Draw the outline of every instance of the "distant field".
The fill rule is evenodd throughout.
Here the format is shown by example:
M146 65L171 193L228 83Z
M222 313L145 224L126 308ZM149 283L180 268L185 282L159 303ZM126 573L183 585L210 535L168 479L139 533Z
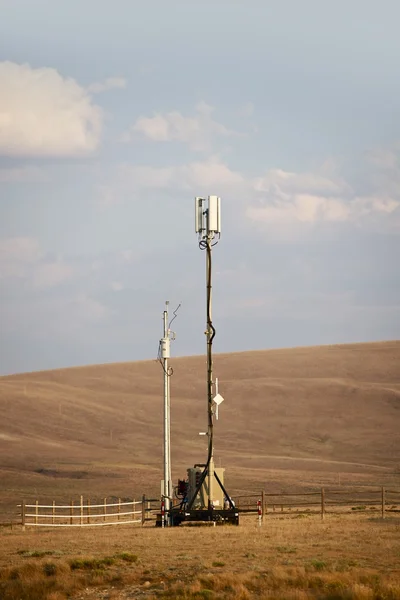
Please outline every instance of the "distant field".
M318 517L284 518L268 517L262 527L258 529L255 517L249 517L238 527L182 527L165 530L148 527L127 526L97 530L20 532L0 529L0 597L4 600L123 600L138 598L152 599L161 598L180 599L243 600L270 598L278 600L367 600L398 600L400 596L400 518L379 519L364 515L351 515L340 517L328 517L323 523Z
M215 435L216 462L226 468L225 481L232 494L264 489L271 492L315 487L370 483L400 487L400 341L302 348L216 355L215 369L225 401L221 408ZM20 501L68 499L82 494L86 497L159 495L162 472L162 426L163 386L161 366L154 361L92 366L0 377L0 521L12 518ZM206 427L205 357L191 357L171 360L175 373L171 379L173 478L184 477L187 467L204 460L206 453L205 441L197 435Z

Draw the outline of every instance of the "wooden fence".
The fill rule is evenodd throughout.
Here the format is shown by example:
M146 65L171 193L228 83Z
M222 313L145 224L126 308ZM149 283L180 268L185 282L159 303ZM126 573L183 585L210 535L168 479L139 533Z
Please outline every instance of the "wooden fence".
M400 513L400 490L388 489L381 487L364 487L362 488L323 488L307 492L283 492L271 493L263 491L257 494L252 493L234 496L236 507L241 514L259 514L259 522L268 517L277 517L287 515L320 515L323 520L327 514L345 514L367 512L372 515L379 514L383 519L389 513ZM140 500L108 502L106 497L102 503L91 504L90 500L84 500L82 495L77 503L72 500L67 504L40 504L37 499L33 505L23 502L19 505L20 511L19 518L23 528L28 527L81 527L132 524L139 524L144 526L146 522L155 521L156 515L160 510L161 499L147 498L144 494Z
M268 515L272 516L300 514L319 514L323 520L326 514L339 514L369 511L379 513L383 519L387 513L400 513L400 490L387 489L383 487L348 489L336 489L322 488L316 491L291 493L287 492L269 493L263 491L258 494L248 494L235 496L236 507L239 513L258 513L259 509L258 502L260 502L262 520Z
M33 505L23 502L17 507L21 509L19 515L23 529L27 527L79 527L136 524L144 525L146 521L153 520L152 513L154 509L153 503L158 501L146 498L144 494L141 500L123 501L119 498L117 502L108 502L106 497L102 503L91 503L90 499L86 500L81 495L79 502L70 501L70 504L58 504L54 501L50 504L40 504L37 499Z

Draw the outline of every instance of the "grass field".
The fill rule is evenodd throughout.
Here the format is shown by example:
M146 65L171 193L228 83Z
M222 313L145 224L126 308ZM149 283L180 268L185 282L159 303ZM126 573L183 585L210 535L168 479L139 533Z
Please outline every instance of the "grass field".
M342 515L328 514L323 522L318 515L281 515L269 512L262 527L258 529L256 516L241 517L240 527L184 527L162 530L151 525L49 530L0 527L0 600L125 600L129 598L290 599L400 599L400 517L397 511L380 520L378 507L374 511L349 511ZM400 341L216 355L215 368L225 400L215 432L216 463L226 468L225 482L232 496L254 492L307 491L370 484L400 489ZM0 521L17 520L17 504L37 500L41 502L77 500L81 494L86 498L159 496L162 473L162 374L159 364L148 362L95 366L0 377ZM197 433L205 428L206 416L204 357L173 359L172 416L173 479L186 476L186 468L205 459L206 446Z
M253 598L300 599L394 600L400 598L400 518L379 519L364 515L330 516L323 522L317 517L289 518L267 517L262 527L258 527L256 516L244 518L240 527L183 527L163 530L152 527L127 526L97 530L24 532L5 530L1 533L0 574L0 596L3 600L126 599L130 598L223 599L249 599Z
M400 341L289 349L215 355L215 374L219 377L220 391L225 398L215 430L216 463L226 468L225 479L231 494L237 494L264 489L273 492L341 485L372 484L400 487ZM95 500L106 496L139 498L143 493L158 497L162 475L162 443L163 379L160 365L154 361L101 365L0 377L0 521L15 518L16 504L22 501L64 501L84 495ZM173 358L174 374L171 381L173 479L186 476L186 468L204 460L207 446L197 433L206 427L205 357Z

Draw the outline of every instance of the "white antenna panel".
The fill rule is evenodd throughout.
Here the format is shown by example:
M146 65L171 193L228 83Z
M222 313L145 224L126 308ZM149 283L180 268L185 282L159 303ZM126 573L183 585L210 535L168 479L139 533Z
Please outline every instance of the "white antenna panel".
M224 401L224 399L219 393L213 398L213 402L218 406Z
M210 232L221 233L221 212L220 197L216 196L208 196L208 228Z
M196 233L202 232L205 228L204 224L203 203L203 198L197 197L195 199L195 229Z
M163 359L167 359L170 358L170 339L168 338L162 338L161 341L161 356Z

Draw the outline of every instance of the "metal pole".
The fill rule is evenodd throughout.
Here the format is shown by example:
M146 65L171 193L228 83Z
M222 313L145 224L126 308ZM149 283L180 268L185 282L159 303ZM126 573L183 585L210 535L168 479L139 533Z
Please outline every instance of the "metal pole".
M170 466L170 419L169 408L170 408L169 393L168 358L164 357L163 359L164 377L164 509L169 517L170 499L170 475L171 471ZM164 339L168 339L169 335L168 326L168 306L169 302L167 301L163 316L164 326ZM168 518L166 521L168 525Z
M213 436L212 388L213 382L212 335L213 337L212 323L212 284L211 261L211 255L212 249L211 245L212 235L209 230L209 216L207 212L206 218L207 230L206 264L207 298L207 329L206 333L207 337L207 389L208 411L208 429L209 451L210 457L208 469L208 508L212 509L214 498L213 488L214 478L214 459Z
M167 508L169 511L172 507L172 478L171 455L171 414L170 391L170 382L171 378L168 374L167 383L168 387L167 392L167 398L168 420L168 503ZM168 525L172 524L171 515L168 511L167 515Z

